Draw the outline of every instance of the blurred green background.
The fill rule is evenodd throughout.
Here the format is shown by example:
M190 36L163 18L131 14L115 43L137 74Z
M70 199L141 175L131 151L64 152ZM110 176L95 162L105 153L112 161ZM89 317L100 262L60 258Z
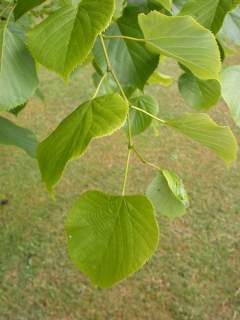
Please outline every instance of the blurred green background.
M136 139L137 148L150 160L166 168L172 169L183 178L191 200L191 206L186 216L173 222L159 215L161 237L160 244L155 256L141 271L112 289L101 290L90 285L88 279L73 266L67 257L66 238L64 231L64 222L68 209L85 189L99 189L117 194L121 189L127 152L127 139L121 130L110 137L94 141L83 158L70 163L56 191L55 200L51 199L42 183L36 161L29 158L20 150L10 147L0 146L0 196L9 200L8 206L0 207L0 320L100 320L104 319L123 320L148 319L155 320L240 320L240 161L236 163L229 169L208 150L166 128L158 128L154 126ZM33 130L41 140L57 126L60 121L83 101L92 96L93 88L91 77L92 69L88 66L78 70L67 85L53 74L41 69L41 87L46 99L45 104L36 98L32 99L27 107L18 117L17 123ZM156 97L159 102L161 117L168 118L186 111L191 111L184 103L178 92L177 83L169 88L154 86L146 90ZM155 173L152 169L143 165L133 156L127 192L132 193L144 192ZM240 135L233 123L223 102L209 113L218 123L231 125L239 140ZM180 71L175 64L169 61L163 69L176 78ZM231 63L240 63L239 58L231 58Z

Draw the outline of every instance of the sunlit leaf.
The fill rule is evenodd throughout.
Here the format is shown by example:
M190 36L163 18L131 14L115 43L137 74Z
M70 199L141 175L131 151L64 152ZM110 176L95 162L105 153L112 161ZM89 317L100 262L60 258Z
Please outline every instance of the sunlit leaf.
M114 0L104 0L100 1L96 0L82 0L79 5L71 6L66 6L56 11L31 31L29 35L29 46L32 53L36 60L41 64L63 76L64 78L68 78L69 74L73 71L76 66L84 62L93 46L97 36L99 34L107 27L114 12Z
M114 196L95 191L90 191L83 194L75 204L69 213L66 224L66 229L68 237L68 242L69 254L71 259L77 267L91 279L92 283L100 287L109 287L129 276L138 270L153 254L157 247L159 234L158 227L155 216L154 210L149 200L144 196L139 195L135 196Z
M202 79L218 79L221 66L220 55L217 43L212 33L203 27L192 18L188 16L180 17L181 16L173 17L166 16L157 11L153 11L147 15L141 14L139 16L139 23L143 31L148 48L155 53L160 53L173 58L187 67L196 76Z
M229 127L221 126L217 125L208 115L204 114L194 114L188 113L176 119L167 121L167 124L193 140L202 144L207 147L213 151L222 159L228 164L236 160L237 156L237 152L238 148L236 139L233 134Z
M69 161L82 155L93 138L97 138L112 134L116 130L122 126L125 121L128 109L128 106L124 100L117 94L116 94L99 97L84 103L65 119L62 122L54 132L45 140L38 145L37 154L42 177L50 192L60 178L66 165Z

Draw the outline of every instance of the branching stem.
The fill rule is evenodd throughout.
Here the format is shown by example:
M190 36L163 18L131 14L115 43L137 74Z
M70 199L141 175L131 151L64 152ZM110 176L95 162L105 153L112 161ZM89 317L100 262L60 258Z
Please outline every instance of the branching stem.
M107 65L108 72L110 72L119 89L122 96L126 102L129 107L130 103L125 93L117 76L115 72L112 67L108 53L104 41L103 36L104 35L100 34L100 39L104 54ZM131 129L131 123L129 111L127 116L128 128L128 141L129 139L128 153L126 166L124 178L122 193L122 195L125 195L126 188L127 184L129 169L130 162L133 145L133 141Z

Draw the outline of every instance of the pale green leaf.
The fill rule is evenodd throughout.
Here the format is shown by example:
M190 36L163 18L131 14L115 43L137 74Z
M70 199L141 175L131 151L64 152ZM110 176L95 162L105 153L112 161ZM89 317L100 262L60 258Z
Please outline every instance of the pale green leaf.
M186 209L189 205L189 200L182 181L174 172L167 170L161 170L154 179L149 186L147 190L147 197L151 200L157 211L166 216L170 218L176 218L181 216L186 213Z
M184 99L187 104L193 108L199 110L207 110L211 107L216 105L221 95L221 88L220 83L216 80L201 80L197 78L193 75L189 73L184 73L179 79L179 88L180 92Z
M227 68L222 72L221 82L222 86L222 95L230 110L233 118L237 126L240 127L240 66L231 66Z
M159 235L158 227L153 207L149 200L144 196L139 195L135 196L114 196L95 191L88 191L82 195L70 211L66 223L66 229L68 237L68 245L70 258L79 269L90 278L93 284L103 288L111 286L129 276L140 269L143 265L153 254L157 247Z
M173 58L180 62L188 68L189 68L194 75L202 79L218 79L221 68L220 54L217 43L212 33L203 27L191 17L187 16L182 17L180 16L174 17L166 16L157 11L153 11L147 15L141 14L139 16L139 23L143 31L148 48L155 53L160 53Z
M150 77L148 80L148 84L151 85L155 84L159 84L165 87L168 87L172 85L173 83L173 78L171 76L161 73L157 71L155 71Z
M228 39L232 41L234 44L239 45L240 45L240 6L233 11L228 14L224 22L223 28L222 28L220 32L223 37Z
M151 117L145 114L140 111L130 108L129 116L130 118L131 127L131 131L132 135L137 135L143 132L151 125L152 119ZM131 99L130 102L132 105L137 107L155 116L157 115L159 111L159 107L157 101L152 97L148 95L142 95ZM126 124L125 128L127 133L128 131L128 124Z
M97 138L112 134L116 130L124 124L128 110L128 106L124 100L117 94L102 96L84 103L65 119L51 135L38 146L37 155L42 176L42 178L50 191L60 178L67 163L69 161L82 155L93 138Z
M238 148L236 139L233 134L229 127L221 126L217 125L208 115L198 113L194 114L188 113L176 119L167 121L167 125L171 126L181 133L185 135L193 140L202 144L207 147L213 151L222 159L228 164L236 160L237 156L237 152Z
M18 126L16 125L12 122L5 118L1 117L0 118L0 144L11 145L16 146L19 148L23 149L27 154L33 158L35 158L37 140L33 133L29 130Z
M114 0L104 0L100 1L96 0L82 0L79 5L71 6L66 6L56 11L31 31L29 35L29 46L32 53L36 60L41 64L63 76L64 78L68 78L69 74L73 71L76 66L84 62L91 50L98 34L100 34L109 24L114 11Z
M23 41L21 31L16 28L9 28L7 22L0 22L0 98L0 110L4 110L7 111L25 103L29 97L33 95L38 85L38 81L34 62Z
M183 7L179 13L179 15L190 15L194 17L197 21L205 27L212 30L216 34L222 26L224 19L228 12L232 10L237 4L232 0L190 0Z

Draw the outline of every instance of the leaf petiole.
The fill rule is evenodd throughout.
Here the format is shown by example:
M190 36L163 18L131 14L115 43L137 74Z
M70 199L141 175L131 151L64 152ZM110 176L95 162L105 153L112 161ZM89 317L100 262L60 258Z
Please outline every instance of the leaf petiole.
M133 105L130 105L130 107L145 114L154 119L162 123L162 124L166 124L167 122L164 120L159 118L144 110Z
M133 146L132 149L140 161L144 164L154 168L154 169L161 170L160 167L159 167L156 165L147 160L136 150L135 146Z
M107 40L115 40L113 39L119 40L117 39L129 40L139 42L145 42L145 39L138 38L126 36L120 35L112 35L114 36L107 35L103 35L103 38Z

